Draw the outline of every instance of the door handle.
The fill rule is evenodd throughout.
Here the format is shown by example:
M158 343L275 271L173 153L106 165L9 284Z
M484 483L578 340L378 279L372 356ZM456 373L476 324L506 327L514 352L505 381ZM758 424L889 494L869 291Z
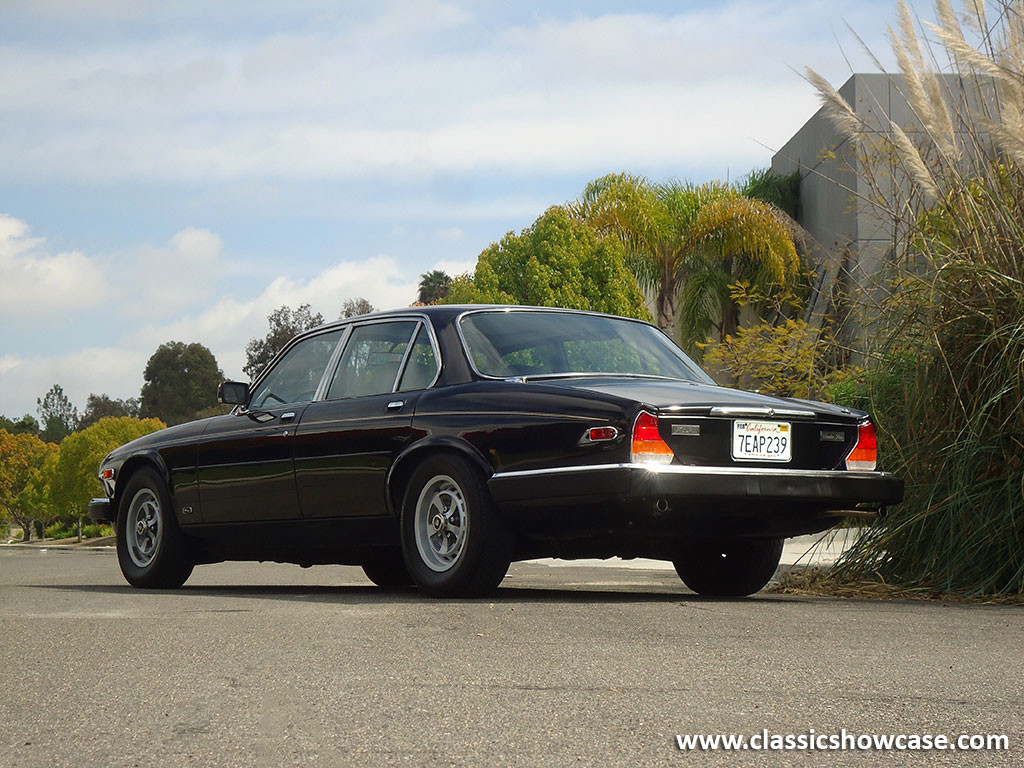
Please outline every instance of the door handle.
M294 419L296 413L292 412L288 412L281 414L280 419L281 422L285 422Z
M392 411L396 410L400 410L405 404L405 400L395 400L397 401L392 401L387 404L387 410Z

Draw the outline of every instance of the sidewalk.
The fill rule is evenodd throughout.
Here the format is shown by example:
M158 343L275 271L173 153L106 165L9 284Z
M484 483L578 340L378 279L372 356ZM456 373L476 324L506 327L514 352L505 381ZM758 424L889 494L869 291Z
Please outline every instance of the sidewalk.
M780 565L785 566L825 566L834 563L856 538L859 533L858 528L843 528L816 534L786 539ZM632 559L619 558L564 560L552 558L542 558L527 562L560 567L587 566L617 567L641 570L673 570L673 565L667 561L638 558ZM27 543L15 541L0 546L5 546L40 550L113 549L115 545L115 537L104 537L85 540L80 543L73 539L48 539L44 541L37 540Z
M860 528L843 528L822 533L786 539L780 565L785 566L822 566L831 565L857 539ZM671 562L638 558L632 559L612 558L605 560L595 559L564 560L549 558L528 561L553 566L607 566L646 570L674 570Z

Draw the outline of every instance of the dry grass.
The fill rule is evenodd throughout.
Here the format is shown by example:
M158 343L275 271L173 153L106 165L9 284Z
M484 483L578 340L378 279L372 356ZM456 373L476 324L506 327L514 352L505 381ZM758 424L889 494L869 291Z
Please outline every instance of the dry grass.
M821 596L871 600L918 600L990 605L1007 605L1024 606L1024 594L1001 594L969 596L920 587L910 587L887 583L879 576L875 580L851 579L827 569L817 568L796 568L786 572L764 591L771 593L798 595Z
M905 2L901 4L899 31L889 30L901 69L894 83L910 105L909 124L875 132L819 78L814 78L837 126L852 140L855 169L868 193L865 198L891 225L892 238L884 303L870 307L871 329L860 352L869 363L856 404L873 411L887 449L886 464L907 480L907 499L883 523L869 528L817 588L904 597L954 593L968 597L1024 594L1024 325L1024 1L998 0L985 9L967 1L964 27L947 0L937 0L937 25L917 24Z

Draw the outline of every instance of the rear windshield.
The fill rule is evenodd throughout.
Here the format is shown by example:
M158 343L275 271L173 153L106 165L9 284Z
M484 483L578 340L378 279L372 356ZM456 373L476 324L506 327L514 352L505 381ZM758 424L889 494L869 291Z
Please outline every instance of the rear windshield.
M461 319L460 324L469 354L476 369L485 376L500 377L581 374L623 374L657 376L709 384L714 382L660 331L647 324L612 317L556 312L501 310L469 313Z

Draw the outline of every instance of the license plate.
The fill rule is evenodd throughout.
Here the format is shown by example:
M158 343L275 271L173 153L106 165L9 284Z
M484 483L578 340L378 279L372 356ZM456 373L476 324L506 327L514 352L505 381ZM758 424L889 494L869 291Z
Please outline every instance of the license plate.
M766 461L789 462L791 458L791 427L790 423L757 421L733 421L732 457L737 460L752 461Z

